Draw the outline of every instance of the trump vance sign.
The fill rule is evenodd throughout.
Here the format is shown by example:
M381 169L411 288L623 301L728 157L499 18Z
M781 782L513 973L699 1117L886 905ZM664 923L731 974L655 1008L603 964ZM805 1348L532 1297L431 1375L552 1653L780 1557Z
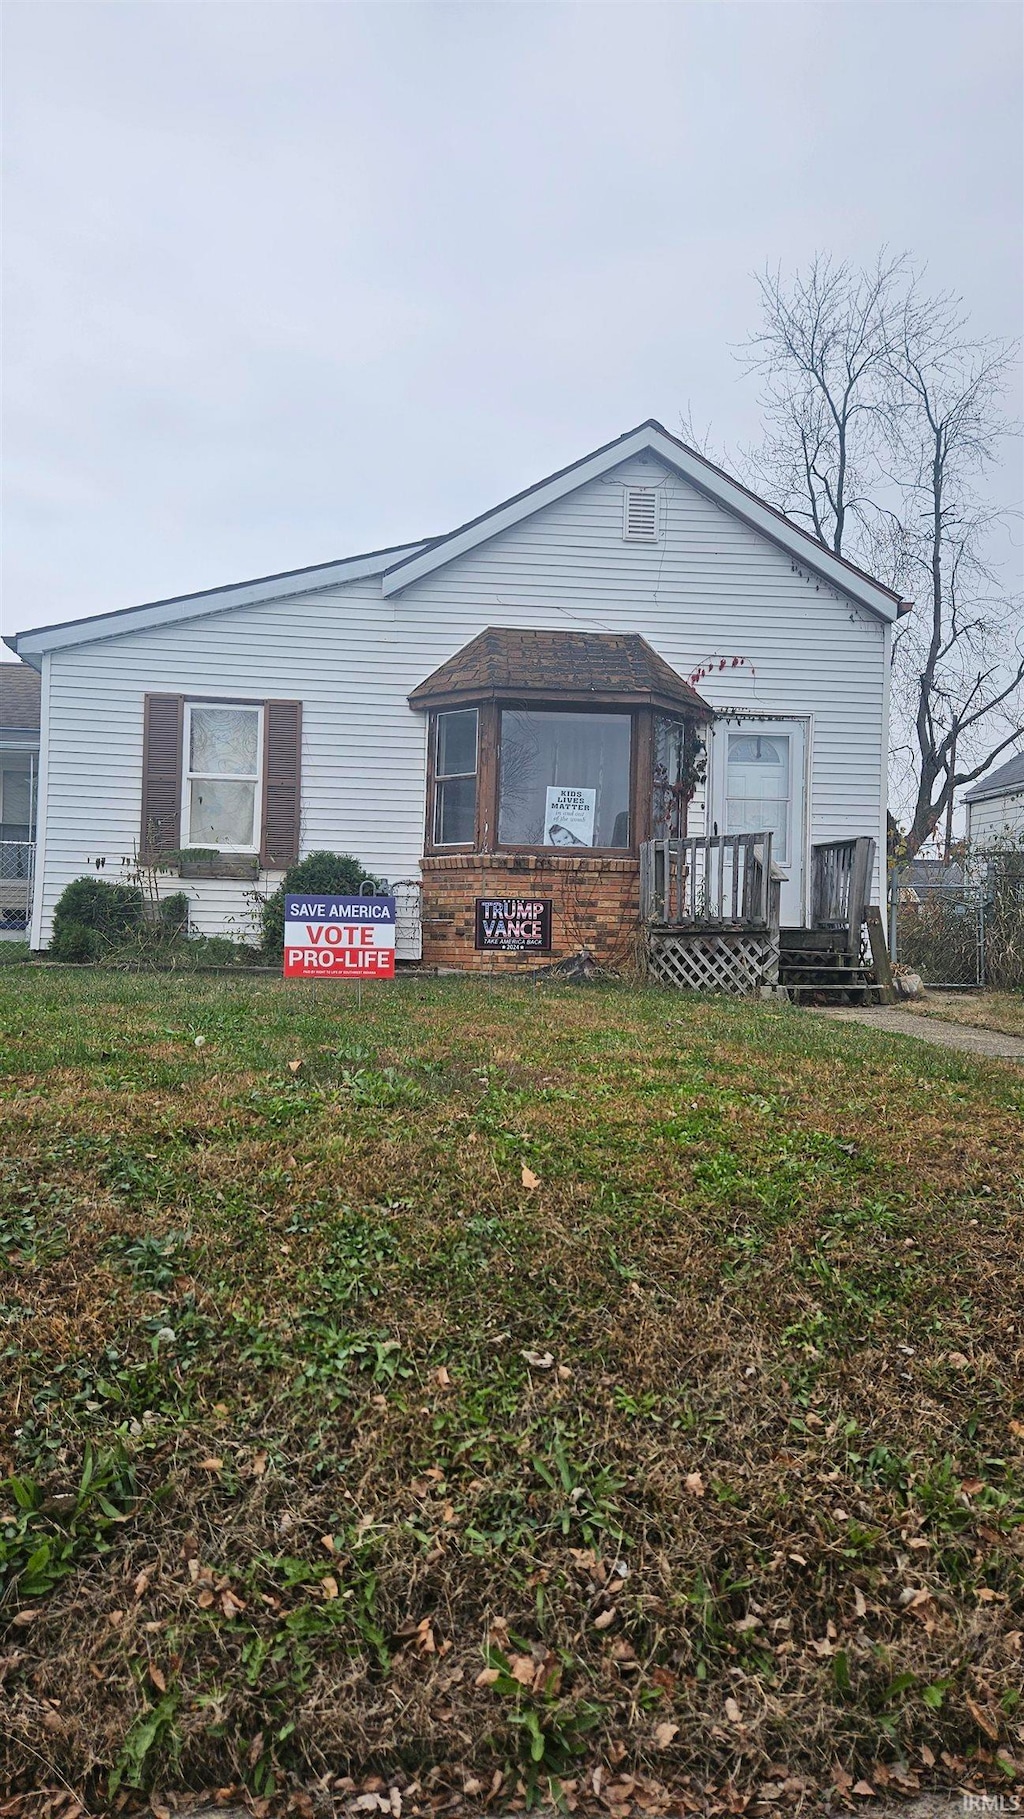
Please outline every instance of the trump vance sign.
M285 897L284 977L355 979L394 977L396 928L395 898L390 896L320 897L289 895Z
M475 902L475 949L508 952L551 951L552 901L547 900L477 898Z

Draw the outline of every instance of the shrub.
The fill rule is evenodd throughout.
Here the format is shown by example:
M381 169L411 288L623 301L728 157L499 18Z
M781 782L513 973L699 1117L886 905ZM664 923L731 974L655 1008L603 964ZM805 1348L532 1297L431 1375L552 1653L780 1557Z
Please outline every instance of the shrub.
M189 915L189 898L186 892L175 892L161 899L159 905L160 931L167 940L187 934Z
M82 964L95 962L101 955L103 948L103 941L99 931L81 922L64 919L59 928L55 927L48 951L55 958L65 963Z
M142 891L136 887L110 883L86 876L75 880L66 887L55 907L51 951L55 950L64 928L72 925L92 931L99 937L100 945L123 939L140 928L144 919L144 901Z
M264 901L261 911L261 945L264 956L272 960L278 959L283 949L284 931L284 899L286 894L309 893L313 895L357 895L362 884L379 882L363 866L359 860L350 855L320 851L311 854L291 867L286 873L282 885Z

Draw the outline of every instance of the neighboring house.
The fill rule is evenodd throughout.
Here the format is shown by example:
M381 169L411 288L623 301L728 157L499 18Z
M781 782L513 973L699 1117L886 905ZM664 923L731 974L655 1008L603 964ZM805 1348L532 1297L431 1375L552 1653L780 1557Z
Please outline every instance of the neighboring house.
M965 793L967 824L966 836L969 844L982 850L994 843L1024 839L1024 752L1020 752Z
M901 901L922 901L939 894L962 890L966 887L967 881L963 866L957 861L917 857L899 868L899 882Z
M40 739L40 677L37 671L23 663L1 663L0 668L0 935L23 935L28 926L31 904L36 803L36 785Z
M554 955L584 946L609 959L639 930L640 869L653 837L707 834L705 886L729 897L731 866L749 868L730 916L756 922L759 850L713 845L715 835L771 831L785 927L809 922L815 847L867 836L858 850L885 855L890 630L902 606L897 595L851 566L651 420L445 536L21 634L7 642L42 675L44 734L32 947L47 945L56 901L67 882L102 860L109 879L139 851L168 863L163 888L188 890L194 929L237 932L251 923L253 890L271 889L297 855L323 848L352 853L383 878L422 881L422 956L429 964L492 965L494 955L474 948L476 900L522 898L552 902Z

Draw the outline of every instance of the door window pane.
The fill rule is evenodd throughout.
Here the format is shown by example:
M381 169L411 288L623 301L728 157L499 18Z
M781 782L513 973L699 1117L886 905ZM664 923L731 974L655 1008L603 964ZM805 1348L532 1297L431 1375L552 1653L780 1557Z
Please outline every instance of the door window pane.
M629 847L631 721L629 714L549 713L505 709L502 713L499 785L499 842L503 845Z
M771 831L773 835L772 858L785 865L789 858L790 792L790 741L787 735L730 734L728 744L727 768L726 833Z

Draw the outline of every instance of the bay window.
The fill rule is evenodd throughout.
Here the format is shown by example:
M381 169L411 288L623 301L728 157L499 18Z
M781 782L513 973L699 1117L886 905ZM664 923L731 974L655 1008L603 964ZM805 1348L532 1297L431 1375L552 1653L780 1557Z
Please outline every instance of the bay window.
M660 833L685 833L687 806L702 773L703 732L713 712L695 691L640 635L489 626L410 691L410 706L428 714L426 852L510 854L510 869L516 870L515 855L593 852L610 860L636 854L656 826Z

